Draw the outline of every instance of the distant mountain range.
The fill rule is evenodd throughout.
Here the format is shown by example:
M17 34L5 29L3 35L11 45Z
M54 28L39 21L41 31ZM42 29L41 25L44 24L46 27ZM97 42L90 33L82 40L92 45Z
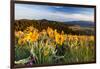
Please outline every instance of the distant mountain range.
M94 22L90 21L69 21L67 22L62 22L60 23L64 23L68 25L78 25L82 27L93 27L94 26ZM43 19L38 21L47 22L57 22L59 21L54 21Z
M64 22L67 24L78 25L84 27L93 27L94 26L94 22L90 21L70 21L68 22Z
M35 21L39 21L43 23L45 22L46 23L50 23L54 22L67 24L68 25L78 25L82 27L94 27L94 25L95 23L91 21L73 21L63 22L53 21L45 19L40 19L42 20L37 20ZM26 20L30 20L28 19L20 19L25 21ZM34 19L33 18L33 20L34 20Z

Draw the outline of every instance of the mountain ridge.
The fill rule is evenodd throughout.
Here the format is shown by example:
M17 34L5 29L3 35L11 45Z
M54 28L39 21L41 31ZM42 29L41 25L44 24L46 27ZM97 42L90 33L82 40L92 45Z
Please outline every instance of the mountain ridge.
M94 22L90 21L83 21L79 20L81 21L70 21L64 22L59 22L61 23L72 25L78 25L82 27L92 27L96 24ZM45 19L42 19L38 20L35 21L49 22L58 22L60 21L54 21ZM34 20L36 19L19 19L21 20L25 20L23 21L28 20Z

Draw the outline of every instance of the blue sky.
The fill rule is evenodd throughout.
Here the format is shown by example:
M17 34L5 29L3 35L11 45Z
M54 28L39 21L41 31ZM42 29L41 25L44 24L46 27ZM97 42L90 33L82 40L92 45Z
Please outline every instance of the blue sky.
M76 21L80 20L89 21L94 21L94 8L90 8L76 7L69 7L65 6L67 7L63 6L55 6L41 5L36 5L22 4L15 4L15 18L16 20L21 19L37 19L35 20L45 19L55 21L59 21L63 22L70 21Z

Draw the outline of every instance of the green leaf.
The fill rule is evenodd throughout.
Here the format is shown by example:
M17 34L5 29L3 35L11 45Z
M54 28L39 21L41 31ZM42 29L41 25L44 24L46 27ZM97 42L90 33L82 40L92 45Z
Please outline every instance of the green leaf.
M15 61L15 64L24 64L28 62L30 57L24 59L22 59L18 61Z

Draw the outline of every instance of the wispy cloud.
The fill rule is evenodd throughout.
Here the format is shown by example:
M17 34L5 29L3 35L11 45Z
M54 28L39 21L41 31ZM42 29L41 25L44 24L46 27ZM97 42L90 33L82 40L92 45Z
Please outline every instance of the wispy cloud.
M50 6L36 5L32 5L20 4L16 4L15 7L15 19L44 19L56 21L64 21L62 22L69 21L73 21L78 20L76 21L80 20L89 21L94 21L94 9L92 8L84 8L74 7L70 7L56 6Z

